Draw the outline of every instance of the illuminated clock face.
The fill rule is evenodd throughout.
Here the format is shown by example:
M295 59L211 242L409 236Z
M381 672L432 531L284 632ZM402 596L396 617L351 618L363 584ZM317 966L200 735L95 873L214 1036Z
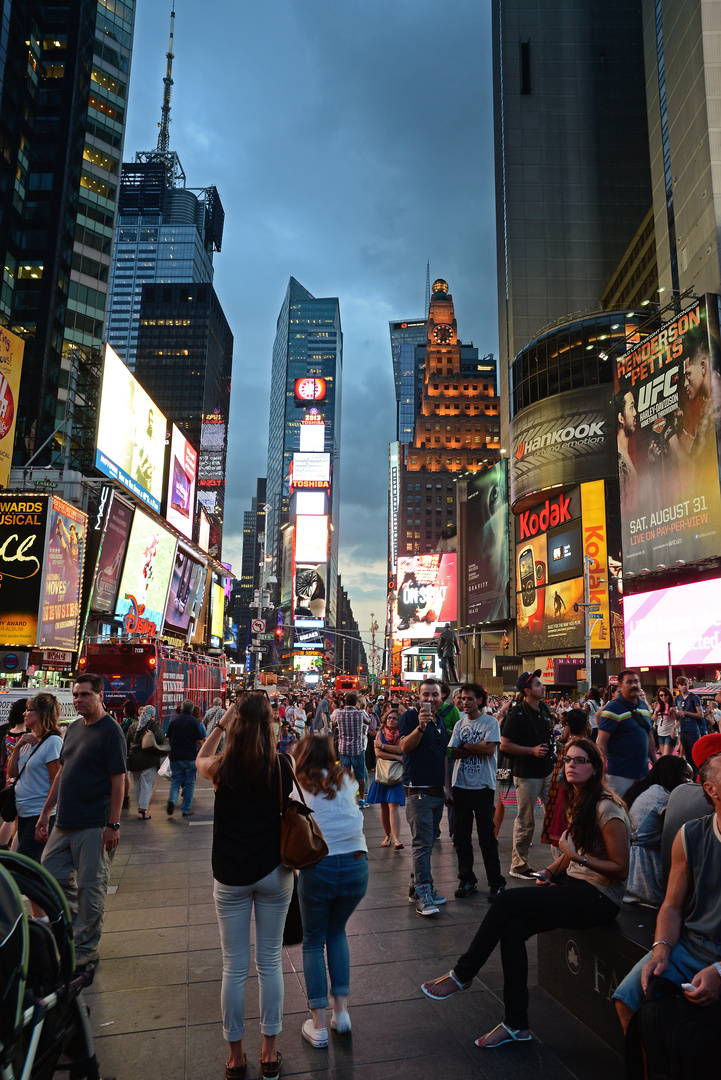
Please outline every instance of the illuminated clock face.
M326 380L317 378L307 377L305 378L297 379L295 383L295 398L302 401L321 401L325 398L326 390Z
M443 344L447 344L451 342L453 337L453 330L451 326L447 324L438 324L433 331L433 337L434 341Z

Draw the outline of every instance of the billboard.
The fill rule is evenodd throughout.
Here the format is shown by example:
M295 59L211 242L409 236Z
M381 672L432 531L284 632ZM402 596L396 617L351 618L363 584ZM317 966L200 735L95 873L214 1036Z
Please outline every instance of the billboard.
M305 418L300 425L299 448L300 452L323 452L325 444L325 424L319 415L313 415Z
M13 494L12 496L0 497L0 645L19 646L35 645L37 641L38 615L43 577L43 562L49 501L47 496Z
M103 533L97 558L96 570L90 604L90 609L100 613L109 614L115 611L122 566L133 518L133 509L114 494L110 494L110 489L104 489L111 501L106 511Z
M296 562L311 563L325 562L327 557L328 539L328 515L308 516L297 515L295 525L294 553Z
M220 488L224 485L227 442L227 427L224 415L217 408L213 413L203 414L200 449L198 465L198 486L208 488Z
M330 480L330 454L326 452L322 453L307 453L293 452L292 469L292 483L294 487L310 486L320 487L327 486Z
M87 532L87 514L54 495L50 504L38 641L39 646L75 651L77 647L81 608L80 601Z
M321 378L317 378L310 376L295 379L294 386L294 395L297 403L305 404L310 401L321 401L325 400L326 394L326 380Z
M400 442L391 442L389 446L389 531L390 563L392 568L396 567L398 552L398 518L400 498L399 490L399 480L400 476L399 467Z
M721 502L718 443L721 425L721 403L718 298L708 294L669 322L657 333L632 346L616 360L614 418L616 423L617 457L620 486L624 573L637 573L682 561L688 563L716 556L721 548Z
M19 387L22 370L24 347L24 339L13 333L4 327L0 327L0 487L6 488L9 480L14 445Z
M434 554L400 557L397 563L397 596L393 611L393 637L406 639L431 638L448 622L453 622L457 617L456 553Z
M165 623L171 630L186 633L189 628L191 618L197 618L202 602L206 577L206 567L180 545L177 550L165 613Z
M574 612L574 604L583 603L584 589L583 577L538 587L534 592L518 592L517 597L517 614L516 641L519 652L524 653L547 650L552 651L583 647L585 638L584 613L582 608Z
M192 540L194 519L196 478L198 455L196 450L175 424L171 425L171 439L166 500L166 520L188 539Z
M160 512L163 489L163 475L165 452L166 418L110 346L106 346L98 429L95 465L101 473L122 484L143 502Z
M280 599L281 607L287 607L291 605L293 598L293 548L294 528L291 524L282 530L281 588Z
M626 663L630 666L667 666L669 662L669 643L671 648L671 661L673 665L710 664L721 665L721 578L708 578L701 581L623 597L623 609L625 633Z
M612 401L609 387L589 387L555 395L520 411L511 422L511 503L514 507L522 500L535 492L552 487L564 486L614 475L616 469Z
M467 621L471 624L504 620L508 618L508 509L507 464L504 459L483 472L476 473L468 482L465 509L466 562L467 568Z
M176 542L174 537L140 510L136 509L127 548L127 553L116 606L116 617L123 618L126 632L145 634L151 637L162 633L163 620L170 581L174 569Z
M326 611L326 563L318 564L296 564L294 592L295 596L294 617L295 623L300 618L324 620Z
M611 575L609 571L608 548L608 530L606 518L606 486L603 480L581 485L583 544L583 553L590 557L589 574L589 601L600 605L599 611L591 624L591 647L605 649L613 648L610 594ZM623 651L614 650L617 655L621 655Z
M209 518L202 503L199 503L199 514L198 545L202 550L208 553L210 545L210 523Z
M225 595L223 585L219 584L217 580L217 575L213 574L211 598L211 611L210 648L222 648L223 642L223 630L225 607Z

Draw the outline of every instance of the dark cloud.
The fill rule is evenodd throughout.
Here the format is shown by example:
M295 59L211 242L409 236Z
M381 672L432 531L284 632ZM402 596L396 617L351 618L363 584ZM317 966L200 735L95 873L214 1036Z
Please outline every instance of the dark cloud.
M215 286L235 336L226 531L235 552L258 475L265 475L271 358L276 321L290 274L317 296L339 296L344 336L343 407L341 461L341 571L362 624L383 609L386 549L387 453L396 428L388 320L423 314L426 260L430 259L432 278L443 275L452 287L461 336L488 352L497 348L489 0L402 0L350 3L333 0L206 0L201 6L177 0L171 139L192 186L217 185L227 213L223 250L216 258ZM156 144L170 3L138 4L125 158Z

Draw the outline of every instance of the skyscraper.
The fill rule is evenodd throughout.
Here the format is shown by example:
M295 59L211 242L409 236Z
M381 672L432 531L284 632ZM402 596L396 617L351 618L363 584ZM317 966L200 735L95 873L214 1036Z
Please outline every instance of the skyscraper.
M175 11L172 16L158 145L154 150L137 152L133 163L123 163L120 181L118 212L111 277L107 335L108 341L131 371L135 370L143 284L180 283L211 284L213 280L213 253L221 250L224 220L224 213L216 187L190 189L186 184L186 176L176 152L170 150L169 123Z
M427 327L426 318L400 321L390 321L389 326L395 390L397 407L396 430L396 440L406 445L412 441L416 414L422 379L424 353L417 354L416 346L425 346Z
M295 464L294 489L323 494L323 510L319 516L328 519L327 556L316 561L324 566L325 620L328 626L335 626L337 592L339 493L337 474L339 459L342 361L343 347L339 302L337 298L316 298L291 276L278 319L272 365L267 481L266 551L273 561L269 564L269 576L281 577L280 528L295 516L291 502L291 473ZM298 469L319 467L313 476L301 477ZM312 559L301 558L301 562L311 565ZM314 462L307 458L309 454L317 455ZM311 439L310 426L316 429ZM305 553L312 554L310 544ZM322 445L313 439L320 438Z
M35 0L10 0L3 8L0 59L0 243L4 279L0 291L0 320L26 338L16 434L15 463L23 464L48 441L47 458L60 446L50 438L66 417L69 385L76 417L70 461L76 468L92 464L103 332L125 120L135 12L135 0L113 3L102 0L77 0L72 4L49 4Z

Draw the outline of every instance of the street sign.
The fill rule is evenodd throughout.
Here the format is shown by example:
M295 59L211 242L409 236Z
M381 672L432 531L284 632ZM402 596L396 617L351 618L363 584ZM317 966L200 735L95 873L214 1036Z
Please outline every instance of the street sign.
M261 633L266 630L266 625L265 620L261 619L253 619L251 625L251 629L253 633Z
M373 674L369 674L368 677L368 682L370 683L374 683L377 679L377 675Z
M267 645L254 645L250 647L250 652L256 653L263 654L267 653L268 649Z
M590 603L588 607L589 612L596 612L600 611L601 605L600 603Z
M594 611L589 611L589 621L599 620L603 620L603 613Z
M258 636L260 641L272 641L276 639L273 633L262 633Z

